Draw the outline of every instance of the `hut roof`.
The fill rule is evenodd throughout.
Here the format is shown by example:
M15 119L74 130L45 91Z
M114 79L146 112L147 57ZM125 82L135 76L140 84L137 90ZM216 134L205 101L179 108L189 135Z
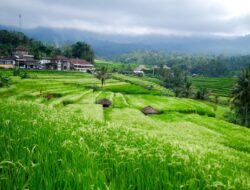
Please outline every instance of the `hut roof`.
M148 106L144 108L143 107L142 112L147 115L150 114L158 114L159 112L152 107L150 106Z
M74 64L83 65L93 65L91 63L83 59L70 59L71 64L76 65Z
M99 100L98 103L99 104L103 105L103 107L108 107L112 105L112 102L110 100L106 99L101 99L103 100Z

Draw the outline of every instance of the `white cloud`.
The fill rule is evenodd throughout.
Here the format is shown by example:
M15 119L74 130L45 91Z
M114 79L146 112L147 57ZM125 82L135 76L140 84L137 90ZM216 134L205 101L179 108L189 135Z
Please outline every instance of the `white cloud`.
M20 12L23 16L23 27L35 27L39 26L60 27L67 27L102 33L130 35L161 34L162 35L219 35L241 35L250 33L250 0L157 0L90 0L70 0L22 0L21 4L19 0L1 0L0 5L0 24L18 26L18 15Z

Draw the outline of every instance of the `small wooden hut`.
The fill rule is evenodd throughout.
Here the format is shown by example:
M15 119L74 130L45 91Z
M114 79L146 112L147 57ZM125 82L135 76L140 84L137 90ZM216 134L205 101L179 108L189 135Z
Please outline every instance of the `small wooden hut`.
M99 100L98 103L99 104L100 104L105 108L107 108L111 106L112 104L112 102L110 100L106 99L101 99L103 100Z
M146 115L155 114L159 114L159 112L152 107L150 106L148 106L144 108L143 107L142 112Z

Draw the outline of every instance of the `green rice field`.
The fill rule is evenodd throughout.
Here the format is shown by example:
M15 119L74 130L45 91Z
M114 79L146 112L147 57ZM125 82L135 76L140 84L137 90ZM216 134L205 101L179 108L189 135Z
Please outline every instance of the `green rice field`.
M12 78L12 86L0 88L0 189L6 190L19 189L82 189L110 189L114 190L123 189L139 190L146 189L229 189L246 190L250 189L250 133L249 129L229 123L224 120L224 114L228 108L201 101L173 97L173 93L152 80L145 78L140 78L121 75L116 75L107 81L103 89L99 81L88 73L69 72L29 71L30 79ZM140 110L147 106L153 106L160 114L155 115L144 115ZM111 100L113 104L108 108L104 108L96 102L104 98ZM1 71L7 75L11 75L11 71Z
M140 65L135 63L134 64L128 63L126 64L118 62L113 62L109 61L101 60L96 59L95 62L96 69L97 68L105 67L108 68L110 70L114 70L112 69L119 70L125 70L131 68L129 69L134 69L138 67Z
M218 95L224 97L229 97L231 92L231 90L234 84L236 79L234 78L217 78L199 77L193 77L191 78L190 78L196 88L204 88L204 87L210 90L213 95Z

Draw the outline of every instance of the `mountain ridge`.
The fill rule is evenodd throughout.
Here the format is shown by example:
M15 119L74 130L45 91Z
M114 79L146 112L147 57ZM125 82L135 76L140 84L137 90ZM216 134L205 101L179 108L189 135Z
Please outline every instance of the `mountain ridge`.
M65 44L71 44L77 41L85 41L91 45L98 56L106 58L113 58L119 55L133 51L144 50L160 51L166 53L176 53L199 54L218 54L235 55L250 54L250 35L238 37L231 37L231 38L212 36L160 36L154 35L138 36L102 34L67 28L58 28L36 27L38 28L26 29L22 29L22 32L28 36L46 43L54 44L59 47ZM16 27L6 26L0 25L0 29L3 29L11 31L21 31Z

